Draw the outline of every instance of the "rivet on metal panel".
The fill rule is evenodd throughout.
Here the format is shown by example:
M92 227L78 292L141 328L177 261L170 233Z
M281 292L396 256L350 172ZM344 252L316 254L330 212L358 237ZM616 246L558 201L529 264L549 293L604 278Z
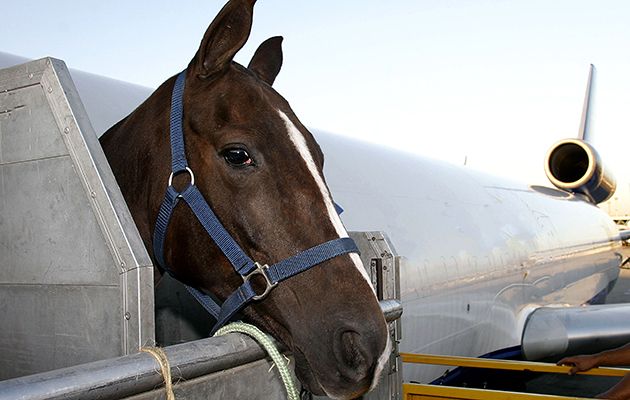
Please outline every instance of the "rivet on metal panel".
M31 79L34 77L33 73L29 73L28 78Z
M131 316L132 315L128 312L125 312L124 317L126 320L130 320Z
M126 266L125 262L123 261L122 260L120 264L121 268L123 268L123 270Z
M93 191L91 191L90 194L92 198L95 198L96 197L96 193Z
M53 91L52 87L49 87L47 91L49 92L47 93L52 93Z
M67 134L70 132L70 128L69 127L65 127L64 129L64 133Z

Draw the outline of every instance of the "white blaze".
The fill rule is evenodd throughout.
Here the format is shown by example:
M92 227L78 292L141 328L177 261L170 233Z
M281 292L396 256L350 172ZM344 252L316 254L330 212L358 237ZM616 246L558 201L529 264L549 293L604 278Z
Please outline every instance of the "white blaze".
M290 139L305 162L319 189L328 213L329 218L339 237L348 237L348 233L343 225L339 216L335 209L331 196L316 166L313 158L310 152L303 135L286 115L286 114L279 110L277 111L285 123ZM370 279L362 265L359 255L355 253L349 253L350 256L355 266L367 282L374 292L375 292Z

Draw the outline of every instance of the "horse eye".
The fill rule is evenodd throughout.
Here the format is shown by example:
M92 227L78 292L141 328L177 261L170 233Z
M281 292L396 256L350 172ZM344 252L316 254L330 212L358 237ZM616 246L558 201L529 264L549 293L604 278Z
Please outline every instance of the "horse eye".
M246 150L238 148L231 148L233 149L228 149L222 152L222 154L227 163L233 166L245 166L252 165L253 161L252 159Z

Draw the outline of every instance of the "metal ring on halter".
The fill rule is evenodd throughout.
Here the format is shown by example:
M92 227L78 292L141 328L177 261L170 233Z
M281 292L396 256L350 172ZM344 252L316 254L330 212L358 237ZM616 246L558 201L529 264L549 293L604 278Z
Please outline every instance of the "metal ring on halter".
M168 182L168 186L172 186L172 182L174 175L179 174L185 171L190 175L190 185L193 186L195 182L195 178L193 173L191 169L189 167L185 167L185 168L186 169L175 172L171 172Z
M258 294L252 297L253 300L259 300L264 298L277 284L277 283L272 282L267 273L268 265L261 265L257 262L254 263L256 268L248 274L241 276L246 284L254 275L261 275L265 278L266 286L263 293L258 295Z

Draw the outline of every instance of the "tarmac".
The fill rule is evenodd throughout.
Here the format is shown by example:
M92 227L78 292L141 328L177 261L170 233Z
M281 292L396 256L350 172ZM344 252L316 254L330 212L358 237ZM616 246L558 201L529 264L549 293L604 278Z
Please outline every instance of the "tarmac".
M613 289L607 297L606 304L626 303L630 302L630 268L621 268L619 278Z
M604 392L618 382L620 378L608 377L599 377L579 375L574 376L551 374L546 374L525 383L525 391L529 393L533 393L591 398L600 393ZM612 291L608 294L606 304L626 303L630 303L630 269L621 268L620 275Z

